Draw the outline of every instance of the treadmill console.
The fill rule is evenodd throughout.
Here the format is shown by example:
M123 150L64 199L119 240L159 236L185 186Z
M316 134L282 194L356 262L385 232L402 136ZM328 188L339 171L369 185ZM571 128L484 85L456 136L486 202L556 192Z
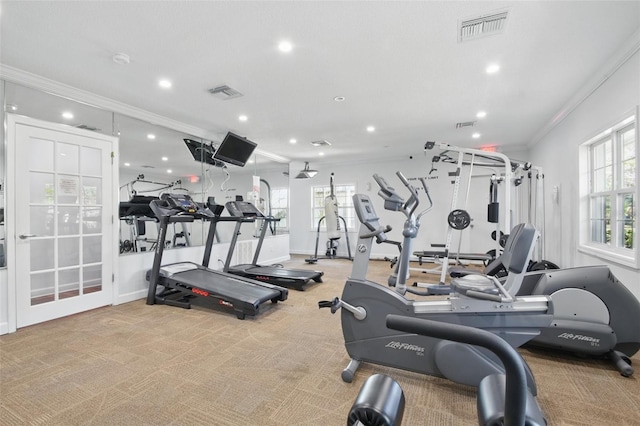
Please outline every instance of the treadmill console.
M176 210L182 211L186 213L195 213L200 210L198 206L189 195L183 194L172 194L166 193L162 195L162 199L168 203L170 207Z
M261 217L265 216L251 203L246 201L230 201L226 203L226 207L229 212L231 216L240 218L247 217Z

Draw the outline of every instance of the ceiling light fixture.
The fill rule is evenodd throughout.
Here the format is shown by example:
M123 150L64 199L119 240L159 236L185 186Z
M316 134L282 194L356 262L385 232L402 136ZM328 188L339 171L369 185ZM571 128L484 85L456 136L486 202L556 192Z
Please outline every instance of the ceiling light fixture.
M125 161L124 166L129 167L131 164L127 162L126 163Z
M480 136L480 133L473 133L472 136L472 138L476 139L480 138L481 134Z
M288 141L292 144L296 144L297 142L298 141L294 138L293 138Z
M241 115L238 117L239 121L244 122L246 122L248 119L249 118L245 115Z
M167 173L171 174L172 172L172 170L171 169L167 169Z
M153 134L147 134L147 138L150 140L155 140L156 138L157 137Z
M337 96L332 99L337 102L341 102L345 101L346 98L343 96Z
M292 51L293 45L288 41L283 41L279 43L278 48L281 52L286 53Z
M17 111L18 108L17 105L13 104L7 104L6 107L7 110L13 111Z
M159 86L164 89L168 89L172 87L172 84L170 80L166 79L160 79L158 83Z
M375 127L373 126L369 126L365 129L369 132L373 132L375 131Z
M168 161L168 157L162 157L162 161Z
M485 111L479 111L476 115L477 118L485 118L487 114Z
M74 115L70 112L63 112L62 115L63 118L69 120L74 118Z
M498 72L500 70L500 66L497 64L491 64L486 68L486 72L489 74L493 74Z
M305 179L312 178L317 175L318 171L309 169L309 164L310 163L306 162L305 163L304 169L299 172L295 179Z

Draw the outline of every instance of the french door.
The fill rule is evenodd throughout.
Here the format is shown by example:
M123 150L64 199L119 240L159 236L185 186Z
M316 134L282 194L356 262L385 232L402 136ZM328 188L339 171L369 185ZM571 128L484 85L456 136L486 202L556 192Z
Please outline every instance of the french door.
M15 249L9 260L15 269L16 322L18 328L111 304L113 300L113 245L115 229L113 217L113 172L112 156L117 144L116 138L53 123L49 123L24 117L10 116L8 120L9 130L8 142L12 147L14 162L14 227Z

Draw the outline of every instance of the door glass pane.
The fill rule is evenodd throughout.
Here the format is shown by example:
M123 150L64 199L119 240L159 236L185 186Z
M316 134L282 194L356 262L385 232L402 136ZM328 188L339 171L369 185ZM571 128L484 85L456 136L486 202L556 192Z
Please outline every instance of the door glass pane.
M79 148L77 145L73 145L64 143L58 143L57 168L57 172L61 173L78 174L79 168L78 164L79 162Z
M79 228L79 221L80 207L68 207L62 206L58 208L58 235L77 235L80 233Z
M85 147L81 147L81 175L102 176L101 163L101 150L93 148Z
M54 141L35 138L30 138L30 151L36 155L29 155L29 166L30 170L46 171L53 172L54 170L53 154L54 150Z
M55 299L55 272L50 272L31 274L30 276L31 280L30 293L31 305L36 305L56 300Z
M30 202L34 204L53 204L54 202L55 189L54 184L54 174L50 173L46 173L30 172Z
M83 294L85 294L102 290L102 265L94 265L90 266L85 266L82 268L83 272Z
M54 206L30 206L30 233L34 234L39 237L48 236L54 236Z
M83 238L83 254L82 263L86 265L92 263L100 263L102 259L102 236L90 236Z
M64 299L81 295L80 294L80 268L71 268L73 269L60 270L58 273L58 286L59 299Z
M74 266L79 265L79 244L80 240L79 237L73 237L69 238L59 238L58 243L58 267L63 267Z
M96 234L102 232L102 207L84 207L83 210L83 223L82 221L83 234Z
M102 195L101 191L102 179L96 178L83 177L82 181L83 197L83 205L102 205Z
M47 239L30 239L30 271L38 271L42 270L53 269L55 257L54 246L55 241L52 237Z
M62 175L58 175L58 182L57 186L58 190L57 202L63 204L78 204L79 190L79 176Z

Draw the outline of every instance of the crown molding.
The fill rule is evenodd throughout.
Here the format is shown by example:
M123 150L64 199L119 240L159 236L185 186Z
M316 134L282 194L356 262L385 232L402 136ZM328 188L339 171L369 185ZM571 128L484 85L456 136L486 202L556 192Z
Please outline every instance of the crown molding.
M210 140L219 140L219 134L163 116L99 95L16 68L0 63L0 79L65 98L97 108L117 113L177 131ZM256 148L255 153L276 162L289 163L290 159Z
M534 146L563 121L577 108L583 103L600 87L612 76L640 50L640 28L613 54L608 58L598 72L595 73L569 100L560 110L556 112L548 123L538 131L527 145L530 148Z

